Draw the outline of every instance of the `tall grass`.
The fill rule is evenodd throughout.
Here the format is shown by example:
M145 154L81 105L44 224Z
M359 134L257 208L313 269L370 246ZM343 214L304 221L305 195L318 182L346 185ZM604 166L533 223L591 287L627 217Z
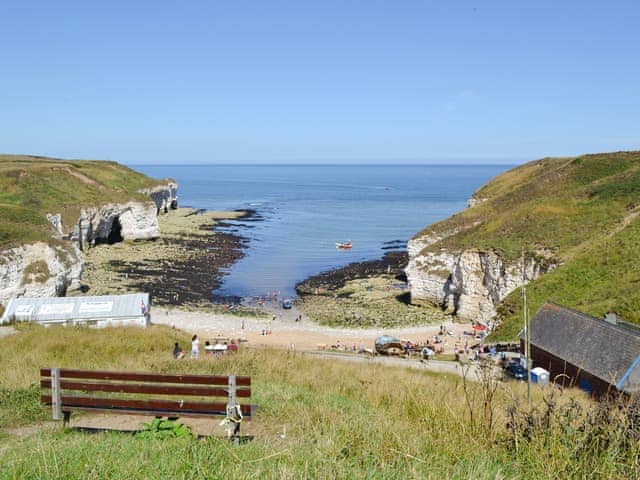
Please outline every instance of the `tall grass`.
M602 478L628 478L636 473L637 446L611 442L591 448L601 437L594 435L587 441L580 429L591 416L594 407L580 396L576 402L565 394L556 400L555 412L575 402L580 407L569 429L563 429L563 416L550 428L526 429L526 419L545 409L542 392L536 391L532 409L521 405L525 401L521 384L499 384L492 405L495 416L490 426L482 414L485 395L482 383L468 381L465 389L463 379L370 364L348 364L308 357L300 353L265 350L244 350L233 356L175 361L171 356L173 341L187 342L185 335L169 328L88 330L21 326L19 334L0 340L0 364L8 366L0 375L3 388L13 391L33 389L41 366L123 369L137 371L241 374L253 376L253 402L259 406L255 419L242 428L256 439L237 448L215 436L204 440L156 441L115 433L92 435L49 428L19 440L2 423L5 438L0 437L0 478L498 478L561 477L585 478L591 476L595 463ZM212 421L212 430L221 436L224 430ZM509 407L518 402L516 423ZM10 412L16 407L2 403L0 411ZM37 398L26 399L21 405L37 405ZM470 408L476 409L473 422L470 418Z

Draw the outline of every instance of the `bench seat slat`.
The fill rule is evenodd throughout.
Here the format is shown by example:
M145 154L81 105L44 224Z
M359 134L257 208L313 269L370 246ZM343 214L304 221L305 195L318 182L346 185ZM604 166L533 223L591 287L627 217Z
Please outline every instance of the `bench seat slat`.
M227 397L228 391L224 388L170 385L135 384L133 383L99 383L77 382L66 380L61 380L60 385L61 389L66 390L89 391L127 393L150 394L179 395L206 396L212 396ZM236 397L247 398L251 397L251 390L247 388L238 388L236 392ZM41 388L47 389L51 388L51 379L42 379L40 383Z
M66 396L62 395L61 402L63 411L82 409L101 409L115 413L120 410L125 410L141 412L169 412L178 416L188 413L194 415L210 415L214 416L225 415L226 407L226 402L202 402L152 399L131 399ZM242 414L249 417L252 412L252 406L244 403L241 407ZM41 395L41 402L46 405L51 405L51 395Z
M187 375L165 374L134 373L124 372L90 371L69 369L60 369L60 378L103 380L133 381L146 382L171 383L203 385L215 385L224 386L228 385L228 376L220 375ZM236 376L236 385L241 386L251 386L251 378L247 376ZM51 369L44 368L40 372L42 377L51 377Z

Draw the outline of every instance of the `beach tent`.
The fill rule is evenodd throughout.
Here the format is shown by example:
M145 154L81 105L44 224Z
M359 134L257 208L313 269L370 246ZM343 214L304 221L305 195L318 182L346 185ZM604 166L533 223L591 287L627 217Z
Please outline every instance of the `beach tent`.
M100 327L130 325L146 327L150 320L150 301L148 292L123 295L93 296L65 297L24 297L14 298L9 301L0 320L0 324L15 322L35 322L46 326L53 325L90 325Z

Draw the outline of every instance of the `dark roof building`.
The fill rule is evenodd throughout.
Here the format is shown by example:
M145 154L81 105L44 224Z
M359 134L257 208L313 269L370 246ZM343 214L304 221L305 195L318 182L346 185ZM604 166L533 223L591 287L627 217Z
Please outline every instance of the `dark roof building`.
M551 381L557 378L566 380L596 395L601 395L616 389L628 393L640 393L640 329L630 324L619 321L615 315L608 315L606 319L599 319L583 313L547 301L530 321L531 358L534 366L539 366L549 370ZM520 336L524 349L524 336L522 332Z

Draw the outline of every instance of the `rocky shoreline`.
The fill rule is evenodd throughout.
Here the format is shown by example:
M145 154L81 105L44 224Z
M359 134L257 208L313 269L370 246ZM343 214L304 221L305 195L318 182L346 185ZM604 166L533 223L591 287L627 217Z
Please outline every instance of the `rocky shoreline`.
M435 307L426 306L418 307L411 304L409 291L404 271L408 258L406 251L387 252L381 259L352 263L342 268L325 272L311 277L295 286L299 296L296 307L307 316L320 324L333 327L364 328L395 328L430 325L450 322L454 319Z
M382 258L366 261L356 262L349 264L344 267L327 271L311 277L296 285L296 290L299 295L303 295L315 293L316 289L338 289L344 287L346 283L353 280L369 278L374 276L385 275L393 276L400 281L406 281L404 274L404 269L408 260L408 255L406 251L387 252Z
M215 297L213 293L221 284L226 271L245 254L248 241L241 234L241 227L235 228L237 219L243 222L260 221L261 217L253 211L214 212L185 208L181 208L158 217L162 236L156 240L118 243L111 245L99 245L87 251L82 292L92 295L118 294L134 291L149 292L155 306L227 312L229 303L235 304L233 314L268 314L284 320L294 313L323 326L354 328L394 328L437 324L452 321L439 308L411 306L408 287L404 272L408 259L407 251L387 251L382 258L352 263L344 267L315 275L296 285L298 297L294 311L282 310L280 303L260 305L245 305L240 298Z
M211 307L212 291L220 285L225 270L241 258L246 247L246 239L240 235L215 231L223 220L248 219L253 213L249 211L211 212L187 208L181 208L158 217L162 236L156 240L140 242L122 242L111 245L99 245L86 251L86 266L83 278L83 292L95 295L113 294L134 291L148 291L155 305L186 305L192 307Z

